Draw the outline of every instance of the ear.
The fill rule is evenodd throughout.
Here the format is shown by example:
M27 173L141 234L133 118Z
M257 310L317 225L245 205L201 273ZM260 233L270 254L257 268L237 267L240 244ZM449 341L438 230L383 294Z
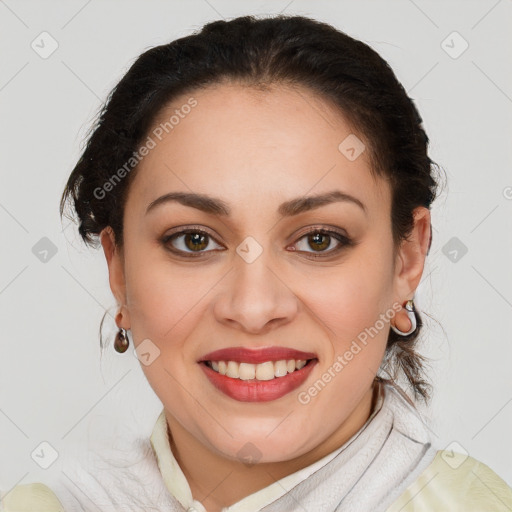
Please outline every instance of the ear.
M413 210L414 226L408 238L402 242L397 254L394 279L396 300L402 304L407 300L411 298L419 284L423 272L426 256L430 248L431 238L431 218L429 209L421 206Z
M110 288L117 301L120 306L126 305L126 289L124 271L124 263L122 255L115 244L115 236L112 227L108 226L100 232L100 239L106 259L108 267Z

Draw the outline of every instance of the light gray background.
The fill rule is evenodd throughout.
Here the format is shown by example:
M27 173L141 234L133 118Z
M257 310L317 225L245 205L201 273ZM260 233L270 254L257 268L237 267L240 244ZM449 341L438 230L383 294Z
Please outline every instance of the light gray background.
M510 141L512 118L511 0L429 2L424 1L220 1L30 1L0 0L0 40L3 50L0 69L1 169L0 206L1 235L0 308L2 330L0 358L0 486L7 487L40 479L58 466L43 470L30 455L36 448L42 462L52 455L44 440L62 455L75 448L126 435L149 435L162 406L147 383L135 356L115 354L111 346L100 361L98 327L106 307L110 312L104 326L105 337L114 337L115 302L108 286L107 269L102 250L94 251L83 246L73 225L59 220L58 205L63 186L80 153L81 143L101 102L141 51L187 34L210 20L248 14L305 14L330 23L371 45L388 61L421 111L431 143L431 155L448 173L448 186L433 207L434 239L417 300L418 307L436 320L426 319L422 352L433 359L430 373L436 394L427 413L437 448L453 445L488 465L512 485L512 393L511 372L512 350L512 183ZM30 47L33 40L42 47L40 33L46 31L59 43L56 51L45 60ZM58 251L44 263L32 250L46 236ZM468 249L454 262L453 236ZM464 42L452 32L457 31L470 47L455 59Z

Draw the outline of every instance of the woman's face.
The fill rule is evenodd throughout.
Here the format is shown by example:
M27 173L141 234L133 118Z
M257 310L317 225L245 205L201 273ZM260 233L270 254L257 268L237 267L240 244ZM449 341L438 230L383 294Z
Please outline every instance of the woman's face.
M370 390L384 353L390 322L399 307L412 294L421 274L423 258L406 263L403 254L394 261L390 214L391 192L387 182L371 175L366 151L345 120L309 91L279 87L265 92L225 83L182 97L161 113L150 134L152 147L142 161L130 186L124 213L124 249L108 257L111 287L123 308L122 326L130 329L147 379L164 406L169 424L181 427L212 452L234 459L244 457L244 450L261 462L283 461L305 454L348 425ZM306 352L314 360L298 372L289 361L302 358L290 351L263 355L258 362L281 360L287 363L261 364L240 351L223 357L229 376L219 374L203 362L210 352L240 347L253 351L271 347ZM161 195L183 193L189 199L162 201L150 207ZM272 368L287 374L271 378ZM240 370L245 378L233 377Z

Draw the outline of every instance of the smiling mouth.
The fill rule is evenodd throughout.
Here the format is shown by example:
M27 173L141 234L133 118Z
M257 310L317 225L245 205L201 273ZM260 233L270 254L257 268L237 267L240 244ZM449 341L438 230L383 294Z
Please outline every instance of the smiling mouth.
M204 364L214 371L222 375L235 379L247 381L266 381L284 377L290 374L300 370L317 359L313 358L308 360L298 359L292 359L273 361L267 361L262 363L256 364L232 361L201 361Z

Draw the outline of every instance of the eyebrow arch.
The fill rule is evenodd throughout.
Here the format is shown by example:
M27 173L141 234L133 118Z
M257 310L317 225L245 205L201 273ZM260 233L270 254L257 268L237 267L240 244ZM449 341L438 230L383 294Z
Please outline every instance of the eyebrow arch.
M281 204L278 208L278 212L281 216L288 217L297 215L304 212L318 208L322 206L336 202L347 202L355 204L363 210L365 214L367 213L365 205L360 200L353 196L338 190L337 190L313 196L304 196L287 201ZM158 206L170 202L177 202L186 206L192 207L213 215L229 216L231 212L230 208L223 200L203 194L180 192L171 192L157 198L148 205L145 215Z

